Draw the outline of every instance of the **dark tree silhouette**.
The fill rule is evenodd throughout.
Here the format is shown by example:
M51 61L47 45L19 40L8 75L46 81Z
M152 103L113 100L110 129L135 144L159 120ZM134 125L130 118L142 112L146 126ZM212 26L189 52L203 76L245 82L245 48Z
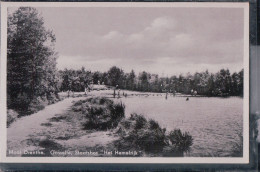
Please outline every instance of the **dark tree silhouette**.
M55 37L51 30L47 30L44 26L44 21L35 8L25 7L21 7L8 17L8 25L7 70L7 78L8 108L14 109L23 113L31 113L37 109L36 105L40 105L42 101L52 102L56 98L58 90L57 85L58 81L56 65L56 53L54 50Z

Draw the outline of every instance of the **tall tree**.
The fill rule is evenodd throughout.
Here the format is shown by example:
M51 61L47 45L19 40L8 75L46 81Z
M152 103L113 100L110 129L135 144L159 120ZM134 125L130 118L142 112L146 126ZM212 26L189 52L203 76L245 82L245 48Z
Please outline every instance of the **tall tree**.
M119 85L117 86L122 87L122 79L124 74L123 70L122 70L119 68L115 66L114 66L110 68L108 72L108 81L111 86L114 86Z
M239 77L238 86L238 92L240 93L237 93L241 96L243 96L243 91L244 77L244 70L243 69L238 73Z
M51 30L47 30L44 26L44 21L35 8L27 7L21 7L12 14L8 16L7 64L7 79L8 107L21 111L27 111L30 106L35 100L44 99L51 99L51 95L57 92L57 83L58 81L56 65L56 60L57 54L54 50L55 37Z
M131 70L131 71L127 78L127 85L128 89L134 90L135 88L135 80L136 76L134 70Z
M139 78L141 86L140 84L140 87L141 91L148 91L149 87L149 74L147 72L143 71L143 72L139 74Z

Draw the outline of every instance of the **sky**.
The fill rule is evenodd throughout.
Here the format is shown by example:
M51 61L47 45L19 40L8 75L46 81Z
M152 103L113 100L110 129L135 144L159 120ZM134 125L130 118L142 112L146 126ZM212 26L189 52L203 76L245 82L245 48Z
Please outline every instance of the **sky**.
M61 7L43 8L37 8L44 19L46 28L52 29L56 37L56 44L55 48L59 55L57 64L59 69L70 68L79 69L83 66L87 69L93 71L107 71L111 67L115 65L121 68L126 72L130 72L133 69L137 72L145 71L161 75L175 75L205 71L207 69L211 72L216 72L223 68L229 68L231 72L240 71L243 67L243 13L243 9L235 8L160 8L153 7L147 8L126 7L122 8L110 7L91 7L81 8Z

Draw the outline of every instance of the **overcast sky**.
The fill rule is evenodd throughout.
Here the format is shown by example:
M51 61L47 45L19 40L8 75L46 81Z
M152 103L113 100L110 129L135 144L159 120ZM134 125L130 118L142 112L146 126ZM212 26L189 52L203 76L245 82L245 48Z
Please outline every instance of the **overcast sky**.
M44 18L46 27L53 30L56 36L56 49L59 54L58 65L58 69L69 68L79 69L83 66L92 71L107 71L111 66L115 65L122 68L125 72L129 72L133 68L137 73L144 70L153 73L169 75L191 72L204 71L207 69L211 72L216 72L222 68L229 68L232 72L241 70L243 66L243 9L219 8L112 8L95 8L37 8Z

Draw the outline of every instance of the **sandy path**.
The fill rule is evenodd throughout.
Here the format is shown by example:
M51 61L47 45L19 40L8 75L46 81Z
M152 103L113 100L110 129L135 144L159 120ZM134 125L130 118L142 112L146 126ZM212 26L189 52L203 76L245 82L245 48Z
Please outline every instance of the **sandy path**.
M86 98L84 97L80 97L76 98L69 98L59 102L58 103L47 106L42 110L36 113L29 116L26 116L19 119L13 123L11 125L7 130L7 135L8 149L11 150L25 150L23 149L31 150L35 147L31 145L30 148L27 143L27 139L30 139L31 136L45 129L45 126L40 125L43 123L48 122L48 119L53 117L57 114L60 114L67 110L71 106L73 101L77 101L78 100Z
M73 121L68 121L62 120L58 122L50 122L49 118L65 115L66 117L66 112L68 112L73 103L72 102L87 98L84 96L82 97L72 98L68 98L55 104L47 106L42 110L32 115L23 117L14 122L10 126L7 130L7 140L8 150L19 151L30 150L28 151L42 150L46 148L46 147L39 146L39 142L46 140L51 140L60 145L65 149L76 149L83 150L87 147L105 146L117 138L109 131L105 131L89 133L81 129L80 123ZM92 91L86 95L89 97L94 97L99 96L108 97L112 97L113 90L102 90L100 91ZM138 95L142 94L138 92L126 91L121 91L121 95L126 92L129 96ZM84 95L84 91L79 93L75 93L75 96L79 95ZM59 93L63 96L68 95L65 91L64 93ZM8 153L8 156L18 156L12 154ZM144 96L148 93L143 93ZM65 138L67 139L60 139Z

